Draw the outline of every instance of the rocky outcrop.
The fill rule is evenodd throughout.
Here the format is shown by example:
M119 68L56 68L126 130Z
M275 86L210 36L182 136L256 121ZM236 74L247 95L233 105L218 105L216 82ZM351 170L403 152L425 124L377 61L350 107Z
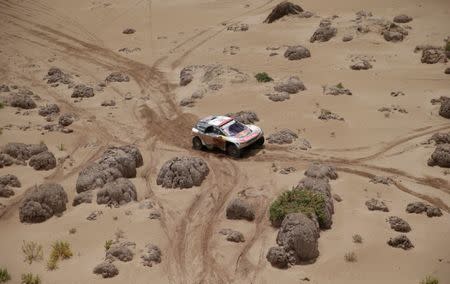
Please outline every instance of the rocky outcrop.
M10 106L19 108L24 109L33 109L37 106L35 102L31 97L30 95L24 94L12 93L14 94L11 94L8 100Z
M93 271L94 274L98 274L102 275L103 278L111 278L119 274L119 270L117 268L113 263L107 262L103 262L95 267Z
M283 247L271 247L268 252L266 256L266 259L270 262L272 266L283 269L288 267L289 262L288 261L288 256L286 252Z
M31 157L29 162L29 166L33 167L36 170L50 170L56 167L56 159L52 152L44 151Z
M312 163L306 170L304 174L309 177L322 179L323 178L330 179L334 180L338 178L338 174L335 167L331 165L327 164L317 163Z
M105 204L113 206L119 206L137 200L137 196L136 189L132 182L125 178L119 178L115 180L107 183L97 192L97 204Z
M71 96L73 98L84 98L93 97L94 95L94 91L92 87L89 87L83 84L79 84L75 86L73 92Z
M156 181L157 185L160 185L165 188L190 188L194 186L200 186L203 181L209 173L209 167L203 159L196 157L176 157L164 163L160 170Z
M422 50L422 54L421 61L422 63L431 64L442 63L446 63L447 61L447 57L443 49L441 48L437 48L429 47L429 48Z
M411 231L411 228L408 222L407 222L401 218L396 216L392 216L388 218L387 221L390 225L391 229L392 229L398 232L402 232L406 233Z
M240 122L244 124L252 124L255 122L259 121L259 119L256 113L252 111L241 111L233 113L228 113L225 115L234 118L235 120Z
M370 211L378 211L389 212L389 210L385 203L382 201L377 199L371 198L371 199L366 201L365 204Z
M44 106L42 106L40 107L38 113L40 116L44 116L44 117L58 114L60 111L58 105L54 104L48 104Z
M290 60L300 60L306 58L311 57L311 55L310 51L306 47L299 45L295 46L289 46L285 52L284 55L284 57L289 59Z
M398 15L393 18L393 22L398 23L407 23L413 20L413 18L405 14L401 14L399 15Z
M290 144L294 142L298 137L296 133L289 129L283 129L279 131L272 134L267 137L267 142L271 144Z
M306 88L303 83L297 76L291 76L286 80L277 84L274 86L274 90L278 92L283 92L291 94L295 94L299 92L299 91L303 91L307 89Z
M106 252L106 259L112 261L116 260L117 259L123 262L128 262L132 260L134 255L132 251L128 246L124 245L112 245Z
M161 262L161 258L162 254L160 248L157 246L153 244L147 244L146 247L146 251L141 257L142 261L144 266L152 267L155 264L157 264Z
M62 186L58 184L43 184L34 188L30 193L26 195L20 207L19 213L20 221L24 223L38 223L43 222L53 216L62 214L66 209L66 204L68 201L67 195Z
M276 6L274 8L268 16L264 21L264 23L271 23L285 16L299 14L304 11L299 5L294 4L290 2L285 1L280 3Z
M76 195L73 201L72 206L77 206L83 203L92 203L93 194L91 190L83 192L82 192Z
M129 82L130 80L129 76L126 74L122 72L113 72L106 77L105 81L108 82Z
M387 243L390 246L397 248L401 248L405 250L408 250L415 247L406 235L400 235L393 238L390 238Z
M425 212L426 213L428 217L438 217L442 216L442 211L437 207L421 202L413 202L408 204L406 208L406 212L420 214Z
M436 166L436 165L440 167L450 168L450 144L438 144L427 163L430 166Z

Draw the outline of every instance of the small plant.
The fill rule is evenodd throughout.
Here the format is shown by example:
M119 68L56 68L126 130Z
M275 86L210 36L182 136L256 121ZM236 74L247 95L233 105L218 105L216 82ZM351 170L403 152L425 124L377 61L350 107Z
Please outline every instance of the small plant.
M349 252L345 254L344 257L347 262L356 262L357 260L356 254L353 252Z
M363 239L361 235L357 234L354 234L352 238L353 238L353 242L356 243L362 243L363 241Z
M436 278L432 276L427 276L425 279L420 282L420 284L439 284L439 280Z
M41 261L43 258L43 252L42 245L38 244L39 243L32 241L28 241L30 242L23 241L22 250L23 254L24 252L25 257L24 261L29 263L30 264L34 261Z
M105 242L104 249L105 247L105 251L109 250L109 249L112 245L113 244L113 240L108 240Z
M47 269L52 270L56 269L57 268L57 264L60 259L67 259L73 256L69 243L64 241L56 241L52 246L52 250L50 256L50 257L47 263Z
M60 151L64 151L65 149L64 144L60 143L62 144L58 145L58 150Z
M26 274L22 274L21 277L21 284L41 284L41 281L39 276L37 275L33 275L32 273L28 273Z
M257 73L255 76L256 80L259 82L269 82L274 80L265 72L260 72L262 73Z
M69 234L74 234L78 231L77 230L76 228L72 228L69 230Z
M0 268L0 283L4 283L10 280L11 280L10 274L9 273L6 268Z
M339 89L344 89L344 87L342 83L341 82L339 83L335 86Z
M0 102L0 109L4 108L4 106L3 102Z
M307 215L315 214L317 216L319 224L324 224L326 217L325 211L326 205L324 196L320 193L315 192L301 188L293 188L292 190L286 191L279 196L271 205L269 210L271 223L275 225L280 225L286 215L292 213L297 213L301 212Z
M449 52L450 52L450 41L447 41L445 46L445 50Z

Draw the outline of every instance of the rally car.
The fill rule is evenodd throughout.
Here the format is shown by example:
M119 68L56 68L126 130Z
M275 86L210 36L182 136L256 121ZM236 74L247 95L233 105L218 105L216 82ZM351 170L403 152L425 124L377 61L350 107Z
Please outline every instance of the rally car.
M192 129L192 136L193 149L200 150L205 147L209 149L217 148L225 152L229 155L236 158L240 157L242 150L252 145L261 146L264 144L264 135L262 129L255 125L246 125L237 121L231 117L225 116L208 116L198 121L196 125Z

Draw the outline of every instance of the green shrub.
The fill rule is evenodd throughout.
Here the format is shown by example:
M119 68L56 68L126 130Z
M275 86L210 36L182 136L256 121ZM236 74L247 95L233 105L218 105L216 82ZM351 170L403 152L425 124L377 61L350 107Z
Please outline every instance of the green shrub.
M445 46L445 50L449 52L450 52L450 41L447 41Z
M104 247L106 251L109 250L109 249L112 245L113 244L113 240L107 240L105 243Z
M307 190L300 188L295 188L290 191L286 191L283 193L271 204L269 212L271 221L274 226L279 226L283 220L286 215L292 213L297 213L301 212L310 217L313 213L317 216L319 224L322 224L325 220L326 216L324 210L326 205L324 196L320 193Z
M2 102L0 102L0 109L4 108L4 103Z
M69 230L69 234L74 234L78 231L77 230L76 228L72 228Z
M39 261L43 259L43 252L42 245L38 244L39 243L32 241L28 241L30 242L23 241L22 249L22 253L23 251L25 257L24 261L29 263L30 264L34 261Z
M341 82L335 86L339 89L344 89L344 87L342 83Z
M427 277L419 283L424 284L439 284L439 280L436 278L431 276L427 276Z
M260 72L262 73L257 73L255 76L256 80L259 82L269 82L274 80L265 72Z
M0 268L0 283L4 283L10 280L11 280L10 274L9 273L6 268Z
M41 284L41 281L39 276L37 275L34 276L32 273L28 273L26 274L22 274L21 279L21 284Z
M52 270L56 269L57 268L57 264L60 259L67 259L73 256L69 243L64 241L56 241L52 246L52 250L50 256L50 257L47 263L47 269Z

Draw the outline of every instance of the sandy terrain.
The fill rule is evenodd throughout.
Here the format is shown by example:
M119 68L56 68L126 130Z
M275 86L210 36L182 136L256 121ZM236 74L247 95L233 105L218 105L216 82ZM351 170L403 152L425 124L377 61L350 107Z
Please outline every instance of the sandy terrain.
M13 196L0 199L0 268L7 268L14 283L20 283L20 274L30 272L40 275L43 283L255 283L419 283L428 274L450 284L450 174L443 168L426 166L435 146L425 143L435 132L450 132L450 120L438 115L439 105L430 104L431 99L450 94L450 76L443 73L449 63L421 64L421 53L414 53L415 46L425 44L442 46L450 25L450 4L448 0L292 1L314 14L311 18L288 16L270 24L263 23L277 1L140 0L128 1L106 0L59 1L55 0L2 0L0 4L0 84L27 88L40 97L35 100L38 108L26 110L6 106L0 110L0 147L10 142L45 143L58 160L56 168L39 172L26 164L0 168L0 175L15 174L22 183ZM321 231L319 242L320 255L313 264L292 266L287 269L274 268L266 259L267 250L274 245L278 230L271 226L268 215L269 204L282 192L297 184L312 161L328 162L336 167L340 178L331 181L332 191L344 200L335 204L332 229ZM291 129L311 143L311 150L300 150L296 141L291 145L266 144L263 150L255 150L236 161L219 152L192 150L190 130L196 120L207 115L243 111L254 111L260 119L256 123L268 135L284 128ZM108 146L137 145L145 163L131 180L137 191L137 201L114 208L94 203L72 206L77 178L81 170L101 156ZM19 209L26 193L37 185L50 182L62 185L68 196L67 210L60 216L35 224L20 223ZM169 158L187 156L202 157L211 169L202 185L187 189L167 189L155 184L159 169ZM216 77L222 88L208 91L189 108L179 104L194 92L209 87L196 74L190 85L179 87L180 72L186 65L226 65L248 75L246 82L232 83L227 75ZM371 11L374 17L389 20L401 13L412 17L406 38L399 42L386 42L378 32L356 33L355 13L361 10ZM135 242L134 257L130 262L114 261L120 274L106 280L91 271L105 259L104 243L122 229L125 241ZM63 84L53 87L43 79L51 66L60 68L78 82L94 87L112 72L121 71L130 77L130 82L110 82L101 90L94 89L95 96L81 99L70 98L73 90ZM73 113L76 118L69 133L42 129L48 122L38 114L39 105L57 103L62 113ZM255 221L225 219L226 205L240 193L247 196L256 206ZM385 221L390 215L406 219L412 229L407 235L414 245L409 251L386 245L388 238L398 235ZM273 86L291 76L298 76L307 88L282 102L272 102L265 94L273 93ZM74 256L60 262L57 270L46 270L51 244L57 240L69 241ZM327 42L309 42L321 19L338 15L332 22L338 34ZM36 241L44 247L44 260L30 264L23 262L22 241ZM407 203L421 201L440 207L444 216L429 218L423 214L405 213ZM148 243L156 244L162 251L162 262L149 267L142 265L140 256ZM311 57L300 60L287 60L282 54L290 45L303 45L311 51ZM373 69L357 71L349 69L353 57L363 55L372 58ZM341 83L352 91L352 95L324 96L322 87ZM219 230L229 228L243 232L245 243L227 242ZM383 199L391 212L369 211L364 203L371 198ZM340 114L344 121L317 119L322 108ZM151 210L139 206L146 197L152 201L160 219L148 219ZM373 176L390 176L395 181L391 185L369 183ZM259 83L253 78L257 72L267 72L275 82ZM387 115L377 109L399 105L408 113L394 112ZM248 31L230 31L226 28L236 23L249 25ZM297 170L287 176L273 170L291 166ZM358 262L345 262L344 254L354 251ZM91 222L85 218L96 209L104 213ZM354 233L363 236L363 244L352 243ZM115 100L116 106L100 106L104 100ZM343 42L342 37L348 34L354 35L353 41ZM135 34L122 34L125 28L135 28ZM391 91L402 91L404 96L391 97ZM223 49L238 46L234 55ZM76 228L76 234L68 233L71 228Z

